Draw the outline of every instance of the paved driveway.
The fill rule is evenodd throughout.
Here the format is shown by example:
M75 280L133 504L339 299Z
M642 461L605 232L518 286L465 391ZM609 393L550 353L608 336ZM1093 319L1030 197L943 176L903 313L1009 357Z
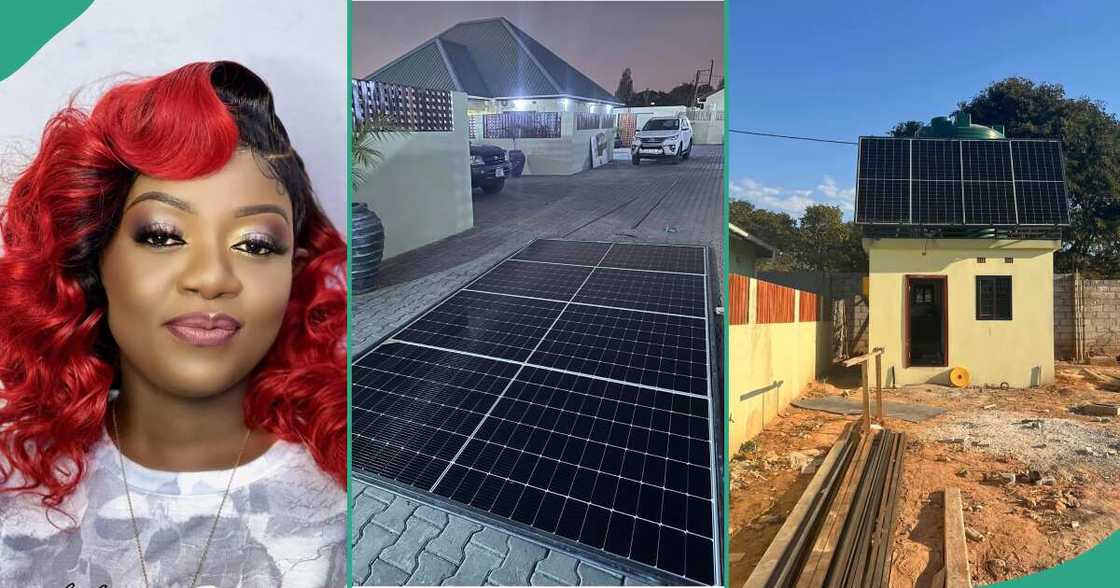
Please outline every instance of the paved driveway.
M390 259L382 267L377 290L353 298L352 349L362 351L490 266L538 237L628 242L703 244L711 246L717 265L717 275L722 275L723 213L723 151L721 147L697 145L690 160L679 163L644 161L639 167L622 160L572 176L526 176L510 179L501 193L490 195L474 192L476 228Z
M526 176L509 180L501 193L493 195L474 194L476 228L391 259L383 265L378 290L353 298L352 349L361 352L504 257L539 237L627 242L698 244L710 246L718 274L722 276L723 216L723 149L718 146L696 146L691 159L677 164L644 161L639 167L622 160L573 176ZM488 524L395 493L373 482L353 481L354 583L376 585L596 585L643 584L642 580L557 551L533 537L518 536Z

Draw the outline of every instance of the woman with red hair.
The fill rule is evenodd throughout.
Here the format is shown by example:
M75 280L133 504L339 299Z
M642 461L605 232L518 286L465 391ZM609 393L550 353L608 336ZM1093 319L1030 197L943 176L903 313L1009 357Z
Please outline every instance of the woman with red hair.
M345 245L316 202L306 171L275 111L268 85L245 67L229 62L191 64L159 77L122 84L109 90L88 114L68 107L47 123L37 155L15 182L0 218L0 585L106 586L340 586L346 583Z

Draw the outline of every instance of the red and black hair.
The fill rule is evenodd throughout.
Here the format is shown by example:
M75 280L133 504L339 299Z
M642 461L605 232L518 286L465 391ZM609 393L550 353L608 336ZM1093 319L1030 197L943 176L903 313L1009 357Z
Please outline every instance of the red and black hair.
M88 114L72 106L56 114L46 126L37 155L15 182L0 219L3 246L0 268L0 489L41 493L45 507L58 507L84 477L87 454L102 435L110 388L118 380L118 350L106 323L107 298L99 276L99 256L119 226L127 193L138 174L170 180L186 180L216 172L228 162L239 147L251 151L266 174L276 180L291 198L296 246L308 250L308 260L293 277L290 301L276 341L250 376L244 407L246 425L274 432L279 438L304 444L320 467L345 486L346 377L345 372L346 297L344 241L316 202L307 173L275 112L269 87L246 67L230 62L193 63L161 76L122 84L111 88Z

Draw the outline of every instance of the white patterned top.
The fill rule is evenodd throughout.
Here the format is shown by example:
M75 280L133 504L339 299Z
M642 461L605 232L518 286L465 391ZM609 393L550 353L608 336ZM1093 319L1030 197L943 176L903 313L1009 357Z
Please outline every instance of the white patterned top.
M199 586L277 587L346 586L346 492L318 467L304 446L279 440L262 455L238 468L199 579ZM120 454L106 433L92 450L85 479L63 505L66 515L45 510L35 495L0 494L0 586L103 587L109 588L143 586L140 563L120 471ZM128 482L151 586L189 587L230 475L230 470L181 473L151 470L125 458Z

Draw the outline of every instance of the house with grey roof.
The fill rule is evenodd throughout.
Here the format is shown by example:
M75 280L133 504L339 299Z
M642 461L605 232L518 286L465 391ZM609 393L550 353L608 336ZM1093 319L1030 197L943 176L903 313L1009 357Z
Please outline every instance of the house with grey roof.
M612 108L623 105L612 94L503 17L497 17L456 24L372 73L365 79L404 85L463 92L469 97L468 112L472 114L520 111L610 112Z
M494 145L515 152L515 162L524 156L524 166L515 168L515 176L522 170L525 175L569 175L589 169L610 158L615 136L616 118L613 110L622 104L608 91L505 18L497 17L458 23L363 78L369 82L445 91L466 96L467 131L471 142Z

